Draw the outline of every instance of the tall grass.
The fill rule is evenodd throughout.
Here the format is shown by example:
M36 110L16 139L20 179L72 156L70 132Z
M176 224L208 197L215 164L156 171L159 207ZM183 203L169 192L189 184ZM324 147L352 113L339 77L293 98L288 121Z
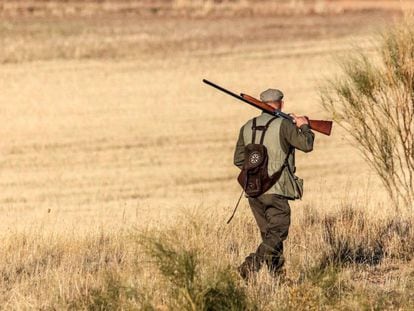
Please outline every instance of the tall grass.
M414 243L411 242L414 236L412 219L392 218L380 222L376 219L371 219L361 210L356 210L349 207L344 207L336 216L326 216L323 220L323 236L326 246L322 252L320 267L339 266L350 264L375 265L380 264L385 257L401 259L402 260L410 260L414 253Z
M134 231L91 234L82 238L74 236L54 236L39 232L18 235L4 239L0 251L0 304L8 309L147 310L289 310L299 309L342 310L381 309L394 308L408 311L413 301L414 271L411 260L414 248L414 225L412 217L405 220L388 216L374 219L360 208L346 206L325 216L311 208L293 225L286 248L287 274L284 280L272 278L265 268L247 284L237 275L235 268L256 244L258 234L254 229L249 211L242 211L231 226L211 221L211 216L201 213L183 215L180 219L167 227L138 233ZM294 248L295 243L306 248ZM217 216L222 212L215 210L213 214ZM308 234L312 234L312 239L307 239ZM306 220L312 215L313 221Z

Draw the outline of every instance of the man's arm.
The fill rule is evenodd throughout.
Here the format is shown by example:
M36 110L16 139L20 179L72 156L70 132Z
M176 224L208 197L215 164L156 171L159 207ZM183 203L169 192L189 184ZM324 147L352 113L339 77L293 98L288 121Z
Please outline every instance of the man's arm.
M234 165L240 168L241 169L243 165L245 157L244 148L245 147L243 135L243 126L240 130L238 139L235 150L234 155Z
M314 134L311 130L308 124L303 124L299 128L291 122L287 120L283 120L281 126L280 131L280 135L283 149L286 153L289 151L290 145L304 152L309 152L313 150Z

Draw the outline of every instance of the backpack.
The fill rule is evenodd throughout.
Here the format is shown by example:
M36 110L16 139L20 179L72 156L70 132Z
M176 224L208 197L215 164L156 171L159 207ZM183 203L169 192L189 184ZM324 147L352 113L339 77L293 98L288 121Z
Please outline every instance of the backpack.
M256 126L256 118L253 119L252 132L252 142L245 146L245 159L240 173L237 179L246 194L250 197L257 197L269 190L280 178L284 169L288 165L287 161L289 156L289 152L281 168L276 172L270 176L268 173L268 154L266 146L263 143L266 132L272 121L276 119L276 116L267 122L264 126ZM259 144L255 144L256 135L256 131L260 131L262 132Z

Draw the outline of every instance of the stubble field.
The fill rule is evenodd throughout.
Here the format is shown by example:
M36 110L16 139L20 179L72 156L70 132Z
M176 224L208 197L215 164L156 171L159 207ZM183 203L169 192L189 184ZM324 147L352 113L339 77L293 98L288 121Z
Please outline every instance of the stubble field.
M250 17L179 18L171 17L157 19L115 15L96 18L11 17L0 20L0 88L1 186L0 309L174 309L168 282L145 251L143 239L157 237L178 251L191 250L198 256L202 279L227 266L236 267L259 243L259 234L245 200L231 225L225 223L240 192L235 179L238 170L232 165L233 150L240 126L259 112L202 84L201 79L207 78L226 87L255 96L268 87L277 87L285 92L286 110L320 119L329 117L319 105L318 87L324 78L334 76L338 70L336 59L357 45L375 55L376 32L399 18L400 13L392 11L364 11L333 15L314 15L254 18ZM305 180L304 201L292 202L292 225L286 245L287 280L272 279L264 269L253 284L236 283L246 292L250 304L264 310L312 309L409 309L413 299L414 271L411 266L412 220L409 214L396 215L377 177L364 162L346 134L336 125L330 138L317 133L314 151L308 154L297 153L297 174ZM350 249L360 247L363 259L354 259L339 269L328 269L322 264L337 256L338 241L348 241Z

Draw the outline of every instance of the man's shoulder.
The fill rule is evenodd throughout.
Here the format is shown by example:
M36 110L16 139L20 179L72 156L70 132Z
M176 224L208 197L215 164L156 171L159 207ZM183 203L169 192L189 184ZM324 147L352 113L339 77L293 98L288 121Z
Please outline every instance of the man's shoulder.
M264 125L273 118L276 117L268 113L264 113L248 120L242 125L241 129L243 129L247 126L252 127L253 121L255 118L256 120L257 125ZM290 127L293 125L290 121L280 117L277 117L273 120L271 125L273 126L277 125L278 127L279 123L282 127Z
M262 125L266 124L269 120L275 117L276 116L267 113L263 113L259 115L247 120L242 126L241 129L245 128L247 126L251 127L254 119L256 119L257 124ZM280 124L281 128L291 129L295 129L295 125L290 121L286 119L280 117L276 117L274 121L273 120L272 125Z
M281 122L281 133L283 134L287 134L291 132L296 130L296 125L292 122L290 120L286 119L283 118Z
M272 119L274 119L272 123L274 123L278 121L279 117L275 117L274 115L264 112L263 113L255 117L258 124L263 125L264 125L269 121ZM250 119L253 120L254 118Z
M242 126L241 128L243 129L245 126L250 125L252 124L254 119L257 119L261 116L258 116L251 118L246 121Z

